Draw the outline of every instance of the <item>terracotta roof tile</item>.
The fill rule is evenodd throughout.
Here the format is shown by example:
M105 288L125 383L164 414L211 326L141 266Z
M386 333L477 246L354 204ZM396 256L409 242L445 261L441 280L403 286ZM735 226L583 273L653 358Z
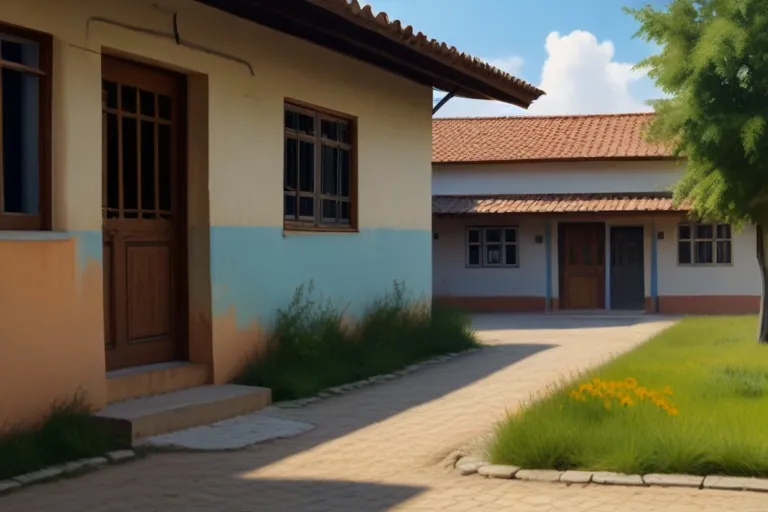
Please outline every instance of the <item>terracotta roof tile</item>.
M506 72L484 62L480 59L459 51L453 46L449 46L445 43L430 38L421 32L416 33L412 26L402 24L400 20L390 21L389 16L384 12L374 13L370 5L361 6L358 0L306 0L312 3L329 9L340 15L354 19L365 24L370 28L402 43L415 48L454 67L459 67L495 82L500 86L508 88L515 88L525 92L534 99L544 94L542 90Z
M673 157L672 152L663 146L647 143L643 137L644 127L654 114L650 113L571 116L551 116L537 117L529 116L490 118L445 118L433 120L433 163L552 161L602 159L659 159Z
M647 194L557 194L478 196L433 196L432 202L433 214L443 215L492 214L517 213L563 213L586 212L685 212L687 208L674 206L671 196L659 194L651 193Z

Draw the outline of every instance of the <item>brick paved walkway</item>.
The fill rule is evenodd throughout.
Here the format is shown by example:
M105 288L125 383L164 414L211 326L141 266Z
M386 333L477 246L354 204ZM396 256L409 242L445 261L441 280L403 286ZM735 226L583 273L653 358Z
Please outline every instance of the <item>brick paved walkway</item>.
M557 378L627 350L670 324L662 319L584 319L487 316L475 320L481 334L493 347L440 366L428 368L396 381L363 389L300 409L278 411L281 417L314 423L318 427L303 436L270 442L238 452L157 454L141 461L100 471L83 477L34 487L0 499L2 512L55 511L59 512L178 511L188 512L305 511L443 510L448 511L647 511L768 511L768 496L761 494L672 489L575 486L463 477L439 464L449 453L488 433L492 425L504 412Z

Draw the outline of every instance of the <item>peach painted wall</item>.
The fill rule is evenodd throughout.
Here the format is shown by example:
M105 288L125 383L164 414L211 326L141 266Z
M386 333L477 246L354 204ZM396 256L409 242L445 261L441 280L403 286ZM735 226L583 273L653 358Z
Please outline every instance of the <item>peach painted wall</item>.
M83 392L94 407L102 407L106 401L106 393L102 297L102 270L99 263L77 254L77 237L45 240L22 240L10 235L0 238L0 354L0 428L17 423L36 422L54 401L69 398L79 391Z

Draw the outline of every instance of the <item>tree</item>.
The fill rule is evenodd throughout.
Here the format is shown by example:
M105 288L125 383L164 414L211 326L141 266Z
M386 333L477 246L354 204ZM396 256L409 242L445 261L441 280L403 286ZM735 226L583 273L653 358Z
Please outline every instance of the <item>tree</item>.
M729 222L738 227L748 223L757 227L757 257L762 277L762 294L758 341L768 342L768 305L766 298L768 271L766 267L768 216L768 60L768 0L671 0L666 7L656 9L649 5L636 9L625 9L641 24L637 36L658 45L661 51L639 63L668 97L651 102L656 114L650 124L646 136L650 141L668 144L676 155L687 158L686 172L675 188L675 202L685 202L699 219Z

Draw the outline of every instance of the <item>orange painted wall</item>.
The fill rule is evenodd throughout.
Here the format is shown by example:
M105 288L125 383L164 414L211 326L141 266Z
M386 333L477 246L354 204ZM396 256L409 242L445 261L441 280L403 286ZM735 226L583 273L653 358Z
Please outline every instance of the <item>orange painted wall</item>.
M106 392L102 297L102 270L99 262L92 259L78 262L76 238L56 240L0 240L0 426L36 422L47 412L54 401L68 398L81 390L96 409L106 404Z

